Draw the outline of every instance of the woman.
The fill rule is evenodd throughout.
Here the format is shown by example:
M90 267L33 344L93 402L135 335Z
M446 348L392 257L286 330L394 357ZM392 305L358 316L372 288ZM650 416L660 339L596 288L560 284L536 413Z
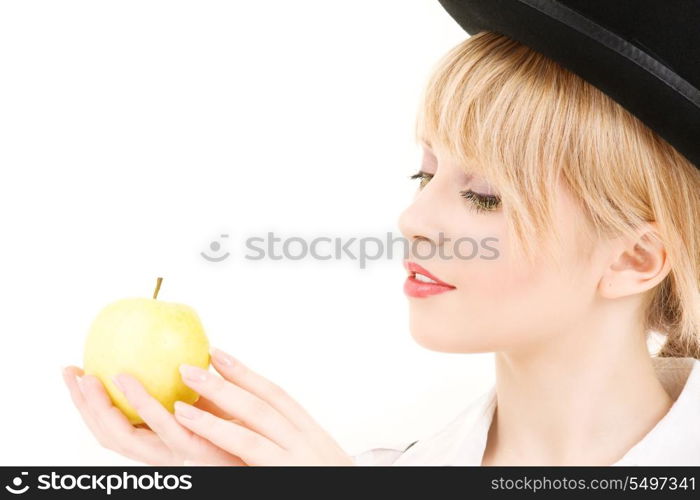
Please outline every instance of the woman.
M174 417L145 392L137 380L122 374L119 379L126 395L150 428L133 428L111 404L98 379L83 375L78 367L68 367L63 376L86 423L104 446L146 463L390 465L700 465L700 231L700 169L662 137L605 93L548 57L503 34L482 30L454 48L440 61L426 88L415 129L424 152L415 199L400 216L400 230L412 244L406 265L411 335L422 347L441 352L495 352L496 384L435 433L410 441L349 456L286 392L223 352L213 351L213 363L222 378L197 368L183 367L183 379L203 397L193 406L179 403ZM496 250L469 257L453 242L467 237ZM657 355L649 355L648 340L653 331L666 336Z

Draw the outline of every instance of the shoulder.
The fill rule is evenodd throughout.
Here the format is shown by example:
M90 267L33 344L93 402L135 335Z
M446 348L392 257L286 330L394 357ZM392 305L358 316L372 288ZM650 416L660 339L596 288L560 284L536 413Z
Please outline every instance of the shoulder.
M688 357L684 358L657 358L654 363L663 386L675 401L669 410L655 426L614 465L675 466L700 466L700 460L700 398L700 360Z
M456 459L458 453L462 452L461 459L476 460L480 462L483 450L482 443L485 439L493 412L493 404L495 400L495 387L491 389L473 400L457 414L450 419L448 423L433 433L419 439L407 440L369 449L352 457L357 465L435 465L452 464Z

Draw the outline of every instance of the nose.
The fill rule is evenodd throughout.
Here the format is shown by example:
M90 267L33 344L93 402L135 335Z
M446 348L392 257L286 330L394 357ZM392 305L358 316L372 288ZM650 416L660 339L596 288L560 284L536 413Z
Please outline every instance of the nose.
M432 196L428 191L429 187L426 187L415 197L413 201L400 215L398 219L398 227L403 236L407 241L411 248L408 258L415 257L419 254L423 255L430 254L428 246L432 245L435 250L444 243L445 233L442 225L445 217L441 217L440 203L433 192ZM424 249L418 249L418 245L427 247Z

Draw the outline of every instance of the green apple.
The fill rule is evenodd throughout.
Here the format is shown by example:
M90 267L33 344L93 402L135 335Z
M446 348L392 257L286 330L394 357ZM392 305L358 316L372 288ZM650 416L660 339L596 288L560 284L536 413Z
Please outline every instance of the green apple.
M210 363L209 342L197 313L187 305L156 300L163 279L158 277L156 288L152 298L126 298L113 302L102 309L92 323L85 343L83 372L97 376L104 385L112 401L127 417L133 425L144 422L113 382L112 377L120 373L127 373L138 379L149 393L172 413L175 401L180 400L191 404L197 401L199 395L182 381L178 367L184 363L207 369Z

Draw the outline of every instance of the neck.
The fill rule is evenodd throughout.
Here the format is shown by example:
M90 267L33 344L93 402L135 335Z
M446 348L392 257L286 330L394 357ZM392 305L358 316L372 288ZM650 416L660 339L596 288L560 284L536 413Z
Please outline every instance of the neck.
M632 321L636 327L625 330L624 323L616 325L603 316L592 318L584 325L556 338L515 351L495 353L497 406L489 433L483 464L530 465L609 465L619 460L631 447L642 439L666 413L673 403L656 376L641 327Z

